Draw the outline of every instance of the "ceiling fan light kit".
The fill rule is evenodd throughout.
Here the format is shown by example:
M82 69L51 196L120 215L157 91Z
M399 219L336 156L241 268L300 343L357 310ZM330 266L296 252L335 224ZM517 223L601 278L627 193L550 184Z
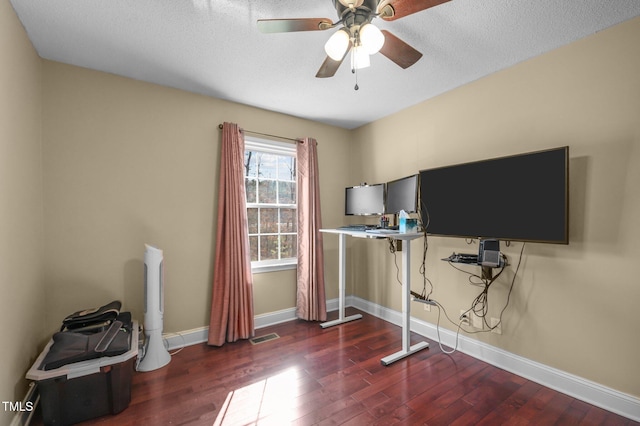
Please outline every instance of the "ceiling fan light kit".
M368 54L372 55L378 53L384 44L385 38L383 34L377 27L369 23L362 26L359 31L359 35L361 46L366 50Z
M347 31L343 29L339 29L329 38L324 47L327 54L330 58L336 61L341 61L348 49L350 44L350 37Z
M387 30L382 31L370 22L377 17L387 21L392 21L441 4L451 0L332 0L339 18L336 23L324 18L266 19L258 20L258 29L264 33L325 30L342 25L327 41L324 46L327 56L315 77L322 78L333 77L350 50L352 72L370 66L370 56L379 52L402 68L408 68L422 57L421 53Z
M366 68L370 66L370 58L368 52L361 46L356 46L352 48L351 63L351 69L356 70Z

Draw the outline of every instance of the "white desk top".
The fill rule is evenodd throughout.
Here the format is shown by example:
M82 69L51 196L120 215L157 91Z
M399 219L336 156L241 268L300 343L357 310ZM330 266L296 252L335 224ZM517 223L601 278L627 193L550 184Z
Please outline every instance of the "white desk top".
M402 233L396 232L392 233L384 232L378 232L374 229L366 231L361 231L346 229L336 228L338 229L320 229L320 232L338 234L344 234L359 238L373 238L377 239L384 238L389 238L397 240L411 240L422 237L424 235L418 232L412 233Z

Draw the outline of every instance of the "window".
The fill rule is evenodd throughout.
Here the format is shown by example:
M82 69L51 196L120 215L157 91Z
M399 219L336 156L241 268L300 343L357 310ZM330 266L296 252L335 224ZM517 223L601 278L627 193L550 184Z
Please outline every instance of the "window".
M294 267L297 263L297 200L296 177L296 147L292 144L246 138L244 159L245 173L245 185L247 201L248 227L252 268L254 272L284 269Z

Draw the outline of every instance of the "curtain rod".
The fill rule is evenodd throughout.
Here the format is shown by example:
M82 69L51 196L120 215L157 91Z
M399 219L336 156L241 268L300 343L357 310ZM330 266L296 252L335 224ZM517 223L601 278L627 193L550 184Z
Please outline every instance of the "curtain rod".
M280 139L287 140L295 142L299 142L301 140L299 139L295 139L281 136L268 134L249 130L242 129L243 132L250 133L256 135L264 136L269 137ZM223 125L223 124L219 124L218 128L222 131Z

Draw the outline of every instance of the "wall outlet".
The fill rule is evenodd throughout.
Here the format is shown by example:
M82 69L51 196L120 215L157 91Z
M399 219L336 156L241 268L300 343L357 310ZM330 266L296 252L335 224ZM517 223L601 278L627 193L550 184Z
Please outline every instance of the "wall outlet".
M492 318L490 319L491 327L491 332L497 334L502 334L501 323L499 318Z
M481 317L472 312L470 312L472 323L473 327L479 330L483 330L484 328L484 319Z
M461 326L470 326L470 310L468 313L466 309L461 309L460 311L460 315L459 319Z
M424 311L426 311L430 312L431 310L431 305L427 303L424 303L423 306Z

